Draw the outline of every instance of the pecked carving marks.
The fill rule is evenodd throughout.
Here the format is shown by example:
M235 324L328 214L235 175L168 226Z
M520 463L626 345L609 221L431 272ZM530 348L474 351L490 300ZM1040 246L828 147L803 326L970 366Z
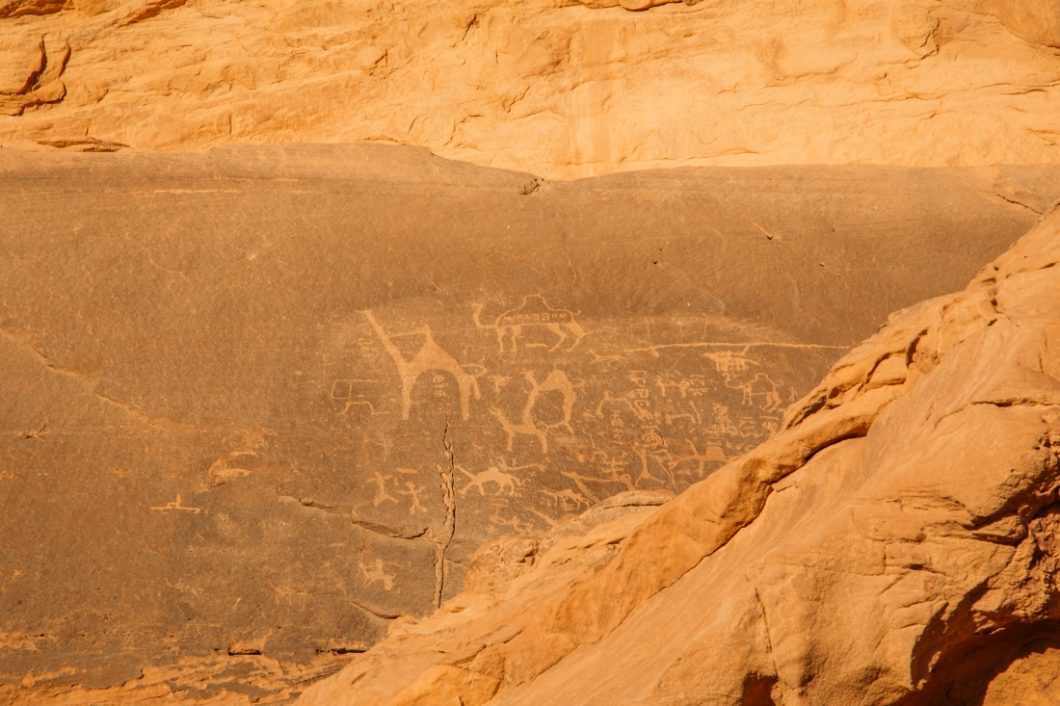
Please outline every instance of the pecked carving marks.
M454 378L458 386L460 397L460 406L462 419L467 420L469 416L470 401L472 394L476 400L481 397L477 379L470 373L448 352L435 342L431 328L424 326L414 331L401 334L388 334L376 319L370 310L364 310L363 314L396 366L401 384L402 419L409 420L411 412L412 392L419 377L425 373L432 371L437 371L449 374ZM394 339L403 336L422 336L424 340L421 348L408 359L395 344Z
M524 371L523 376L529 387L527 398L517 419L513 420L501 409L494 407L490 410L501 426L506 436L506 449L512 452L516 437L523 435L535 438L538 442L542 454L547 455L549 450L548 433L558 428L562 428L571 436L576 435L571 425L574 405L576 401L575 387L580 387L582 383L574 384L563 370L553 369L540 383L533 371ZM540 396L552 392L561 395L560 420L552 423L539 422L534 415Z
M69 43L65 40L60 41L42 36L39 41L37 55L22 84L11 91L0 90L0 115L20 116L27 110L62 101L66 94L66 88L60 78L66 67L71 51ZM2 18L5 7L0 6L0 18Z
M528 331L540 329L551 334L554 339L548 351L565 350L569 352L574 349L587 334L585 330L577 321L577 312L552 307L542 295L526 295L518 307L503 312L491 323L483 323L481 317L485 306L477 303L472 305L472 318L476 328L495 331L500 353L514 353L518 350L519 344ZM538 342L524 345L541 346ZM505 340L509 341L508 347L505 346Z

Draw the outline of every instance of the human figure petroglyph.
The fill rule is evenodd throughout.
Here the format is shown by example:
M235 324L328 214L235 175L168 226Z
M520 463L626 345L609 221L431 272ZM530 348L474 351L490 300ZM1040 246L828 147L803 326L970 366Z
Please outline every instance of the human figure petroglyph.
M363 313L397 367L402 389L402 419L406 420L410 418L412 392L419 377L429 371L437 371L451 375L458 385L461 416L466 421L469 417L471 396L479 400L481 396L476 376L470 373L451 355L436 343L429 326L424 326L411 332L391 335L384 330L370 310L364 310ZM392 340L404 336L422 336L424 340L422 347L408 360Z
M499 395L503 387L506 387L510 379L509 377L501 375L491 375L489 379L492 385L493 392L495 395Z
M375 583L379 583L385 591L392 591L394 584L395 576L386 571L383 560L379 558L375 559L371 567L365 565L363 558L358 558L358 566L363 578L362 584L369 587Z
M542 295L536 294L524 296L520 305L501 314L491 323L482 323L481 316L485 305L477 303L472 304L472 318L476 328L494 330L501 354L505 352L505 338L510 341L510 351L515 352L526 328L537 327L547 330L557 339L548 350L555 351L561 348L568 339L573 338L573 342L566 348L567 352L573 350L587 333L576 320L577 312L552 307Z
M409 513L413 514L428 513L427 508L422 504L420 495L421 489L412 481L405 481L405 490L397 491L397 494L410 499L410 504Z
M469 479L467 485L458 493L464 497L471 488L477 488L480 496L486 496L486 486L491 483L496 486L495 495L507 494L513 495L521 483L520 479L508 472L523 470L530 468L537 467L538 464L531 464L520 466L508 466L505 461L501 460L496 465L490 466L484 470L473 474L457 464L455 468Z
M397 504L398 500L394 496L390 495L386 488L388 478L377 471L373 475L369 481L376 486L376 492L372 501L373 507L377 507L383 503L388 501Z
M575 389L584 383L574 384L563 370L553 369L540 383L533 371L524 371L523 376L531 388L518 418L514 420L510 419L505 412L496 407L491 408L491 412L498 420L507 437L506 447L508 451L512 451L516 437L520 435L532 436L538 440L542 453L548 454L548 432L562 428L571 436L575 435L571 422L576 398ZM539 424L533 413L541 395L552 392L559 393L561 397L561 421Z

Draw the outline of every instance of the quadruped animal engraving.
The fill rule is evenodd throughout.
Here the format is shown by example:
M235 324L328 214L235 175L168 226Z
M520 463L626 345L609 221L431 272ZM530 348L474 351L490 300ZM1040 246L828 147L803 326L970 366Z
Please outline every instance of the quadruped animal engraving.
M557 509L566 512L573 511L577 511L581 508L588 509L592 504L591 500L569 488L558 491L543 490L542 494L552 499L553 503Z
M516 437L520 435L530 436L537 439L542 453L548 454L548 432L561 428L571 435L576 435L571 424L574 404L576 400L576 386L562 370L554 369L539 383L533 371L524 371L523 376L530 386L527 398L517 419L512 421L500 408L492 407L491 412L500 424L506 435L506 449L512 452ZM561 395L562 401L560 409L562 417L561 421L550 423L540 423L534 416L534 410L542 393L556 392Z
M496 487L496 495L506 494L513 495L521 482L519 478L508 472L522 470L538 466L538 464L532 464L520 466L508 466L503 459L495 465L491 465L483 471L471 473L457 464L455 468L468 478L468 482L459 494L464 497L471 489L477 489L480 496L485 496L487 485L493 483Z
M741 352L723 351L702 354L713 363L716 369L723 377L725 387L741 392L742 404L746 406L756 406L770 412L780 409L784 403L777 384L766 371L750 371L751 366L759 366L758 362L746 357L746 350Z
M386 571L383 560L379 558L375 559L373 564L369 567L364 563L363 558L358 558L358 567L362 576L362 583L367 587L379 582L384 591L392 591L394 584L395 576Z
M541 294L524 296L519 306L501 313L492 323L483 323L480 318L485 306L478 303L472 304L472 317L477 329L494 330L501 353L506 351L505 340L509 341L510 352L515 352L527 328L543 328L552 334L556 340L549 350L554 351L559 350L570 339L574 340L564 349L571 352L587 333L576 319L578 312L552 307Z
M364 315L379 338L384 348L394 361L401 381L402 419L407 421L410 417L412 392L419 377L426 372L435 371L450 375L456 382L459 392L459 400L462 420L468 420L470 412L470 400L473 394L475 399L480 399L481 395L476 377L470 373L450 354L435 342L432 331L429 326L423 326L411 332L399 334L388 334L379 323L370 310L362 310ZM422 336L424 340L422 347L408 360L392 340L403 336Z

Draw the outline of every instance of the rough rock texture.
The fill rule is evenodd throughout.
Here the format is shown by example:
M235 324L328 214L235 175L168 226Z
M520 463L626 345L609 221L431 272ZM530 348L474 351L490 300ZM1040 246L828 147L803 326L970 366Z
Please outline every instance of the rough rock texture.
M894 315L883 329L838 362L819 386L788 410L781 433L653 512L629 514L552 544L535 557L529 550L509 583L463 594L423 623L401 626L360 660L302 695L302 706L349 704L450 705L575 703L649 705L885 704L900 705L1058 703L1060 593L1060 208L978 275L962 293L930 300Z
M955 287L1025 230L1060 183L1056 168L948 170L876 168L680 169L561 183L433 159L422 150L379 146L354 149L239 149L198 156L0 154L0 593L0 684L24 699L54 700L72 682L97 691L98 700L156 697L160 679L182 698L236 699L241 676L274 691L300 671L288 662L322 657L312 671L333 668L332 655L364 651L400 616L420 615L459 590L473 548L502 533L536 534L608 496L625 491L678 492L754 446L779 426L782 408L807 391L839 354L898 307ZM170 662L229 657L232 666L206 682L197 667L182 681Z
M816 0L661 2L657 0L458 0L445 3L295 0L240 2L217 0L0 0L0 146L48 146L81 150L151 149L178 150L233 143L336 142L392 142L429 147L436 154L486 165L528 171L552 178L675 165L878 164L930 166L1060 162L1060 8L1054 0Z

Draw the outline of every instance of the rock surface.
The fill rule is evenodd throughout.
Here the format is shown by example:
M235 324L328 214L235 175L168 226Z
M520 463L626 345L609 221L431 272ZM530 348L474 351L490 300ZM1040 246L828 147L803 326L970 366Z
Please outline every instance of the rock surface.
M831 168L679 169L561 183L439 160L419 149L379 147L235 149L198 156L0 154L0 263L0 346L0 698L156 698L163 682L180 699L242 700L251 680L268 694L291 693L293 681L334 668L336 656L366 650L399 616L420 615L458 591L475 546L503 534L535 535L619 491L635 507L683 489L754 446L780 425L781 408L808 390L843 350L875 328L891 310L957 286L1029 226L1060 184L1056 168L962 169ZM505 545L469 571L472 586L488 585L520 567L523 548ZM611 506L593 514L598 521L625 511ZM230 664L208 680L206 665Z
M901 705L1056 703L1060 697L1060 579L1060 208L976 276L960 294L933 299L893 315L885 327L838 362L815 389L788 410L781 433L654 511L629 514L555 541L536 554L529 544L507 581L464 593L427 621L401 626L367 655L302 695L300 706L349 704L461 706L571 703L650 705L700 704L753 706L806 704Z
M936 166L1060 162L1060 10L1054 0L830 0L762 2L626 0L462 0L428 5L418 2L283 0L226 3L220 0L0 0L0 145L87 150L185 150L230 143L383 142L425 146L442 156L556 178L591 175L638 168L703 165L874 164Z

